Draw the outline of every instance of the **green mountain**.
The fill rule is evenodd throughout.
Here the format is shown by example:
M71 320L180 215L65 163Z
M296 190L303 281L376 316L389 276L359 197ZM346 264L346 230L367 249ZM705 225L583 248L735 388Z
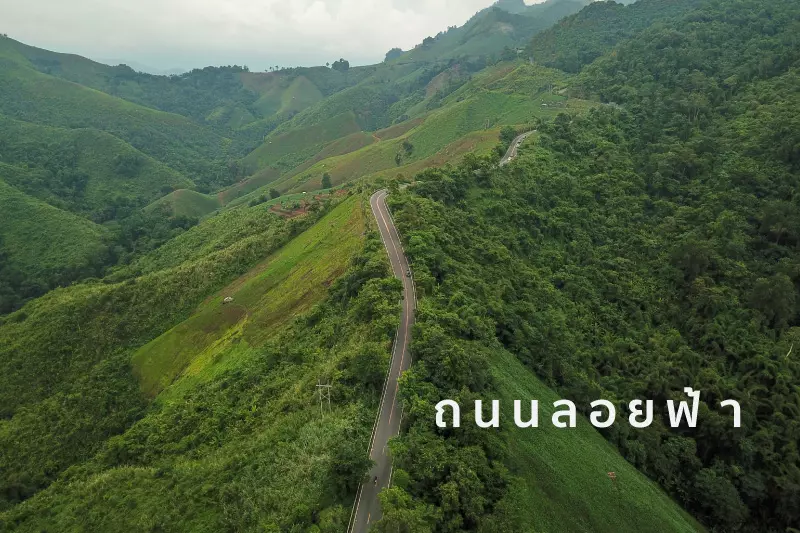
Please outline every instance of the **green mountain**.
M51 126L69 128L92 128L107 132L127 142L147 155L162 161L179 171L199 174L198 181L214 182L211 170L202 164L210 158L223 157L228 143L220 136L179 115L156 111L65 80L41 73L22 62L18 62L0 55L0 113L14 119Z
M262 73L252 72L245 66L208 67L173 76L159 76L138 72L126 65L108 66L75 55L56 53L26 45L10 39L3 39L0 43L0 56L13 57L42 73L83 85L143 106L187 117L233 140L238 151L249 147L282 122L325 97L357 83L370 72L366 68L351 68L346 74L326 67L302 68L286 68Z
M24 193L10 184L19 181L31 182L40 177L34 172L27 172L0 162L0 210L2 217L0 228L0 278L4 286L1 292L0 313L10 312L20 304L19 299L35 296L48 289L50 284L62 281L72 281L75 272L98 274L108 252L105 240L107 233L104 228L73 214L62 211ZM45 287L37 286L38 281L44 283Z
M658 21L683 14L704 4L704 0L640 0L634 3L630 2L600 1L591 3L586 8L575 14L564 18L550 28L536 35L528 45L526 52L537 63L574 73L609 51L618 43L633 36Z
M401 378L402 434L390 443L394 484L381 495L383 516L371 529L378 532L662 531L787 532L800 521L796 344L800 344L799 168L798 7L792 0L641 0L634 4L502 0L469 20L377 65L276 69L258 74L239 66L200 69L177 76L154 76L0 39L0 531L346 531L357 490L370 466L366 454L398 322L400 283L392 277L369 207L368 196L384 187L412 269L418 298L411 370ZM665 405L688 386L702 391L698 427L670 428ZM468 419L474 399L502 400L501 428L478 430ZM433 406L444 397L458 400L464 408L461 429L436 429ZM511 423L514 400L540 400L540 428L520 429ZM627 405L634 398L655 400L654 423L642 431L628 426ZM592 400L607 398L617 409L617 423L599 431L587 422ZM577 403L576 429L555 429L549 421L558 397ZM516 134L533 130L514 161L497 165ZM731 397L742 404L742 428L735 428L720 401ZM316 391L321 382L333 385L329 410Z
M478 13L464 25L428 39L411 51L379 65L360 68L358 82L303 109L290 120L282 123L266 138L264 144L246 157L247 169L252 172L269 167L286 172L323 151L325 144L359 131L345 118L354 113L356 127L363 131L376 131L423 115L438 105L439 101L502 56L507 60L516 59L519 54L513 48L522 49L532 35L550 26L562 17L577 12L585 3L569 0L551 0L543 4L524 6L523 14L516 14L500 7L489 8ZM338 123L342 126L338 130L330 126Z
M560 19L579 11L587 4L589 0L549 0L543 3L528 6L521 0L503 0L490 7L479 12L461 27L453 27L433 37L428 37L419 45L396 60L398 62L424 62L492 56L499 57L505 48L507 54L517 54L515 48L524 47L533 35L550 27Z
M6 180L25 192L57 207L78 213L101 222L114 217L111 211L121 199L141 207L167 192L180 188L195 186L190 180L174 170L137 150L113 135L91 128L57 128L8 119L0 114L0 154L5 162L13 165L41 169L46 176L42 179L34 180L24 176L11 177Z
M499 169L492 160L475 158L456 168L426 171L413 186L390 195L394 216L406 240L419 294L424 294L413 348L416 363L403 388L409 427L394 448L403 485L387 500L393 515L384 518L383 531L416 518L472 530L474 515L485 517L487 508L513 510L486 530L620 530L589 514L608 504L570 504L559 496L585 492L592 474L582 474L574 486L567 477L580 468L552 457L546 434L505 429L491 435L470 429L437 431L430 425L432 405L441 398L455 398L468 405L476 398L527 398L507 351L565 397L585 406L599 397L609 399L623 411L632 398L655 400L655 422L645 430L635 430L622 421L602 432L626 459L665 489L706 526L719 531L786 531L800 516L796 503L800 488L797 424L791 423L800 407L795 386L800 368L793 355L798 339L798 180L797 121L800 54L793 44L800 9L795 1L733 2L712 1L673 19L662 19L584 67L570 90L608 104L581 116L562 115L542 126L516 162ZM670 428L665 402L679 399L686 385L701 391L698 427ZM677 531L687 526L663 517L656 526L640 519L636 530ZM719 402L732 397L742 404L741 428ZM612 469L591 458L598 483ZM636 508L623 503L610 520L618 520ZM460 477L467 468L478 474L469 485ZM575 447L570 454L580 462L591 455ZM649 497L636 489L639 504Z

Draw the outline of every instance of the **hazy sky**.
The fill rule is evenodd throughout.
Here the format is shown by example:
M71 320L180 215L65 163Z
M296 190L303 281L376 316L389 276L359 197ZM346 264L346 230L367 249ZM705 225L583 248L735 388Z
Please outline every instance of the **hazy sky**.
M225 64L246 64L253 70L262 70L270 65L291 66L317 65L343 57L355 64L380 62L388 50L396 46L406 49L450 26L462 24L477 11L492 4L492 0L0 0L0 32L25 43L57 51L75 53L99 60L127 61L160 69L187 68Z

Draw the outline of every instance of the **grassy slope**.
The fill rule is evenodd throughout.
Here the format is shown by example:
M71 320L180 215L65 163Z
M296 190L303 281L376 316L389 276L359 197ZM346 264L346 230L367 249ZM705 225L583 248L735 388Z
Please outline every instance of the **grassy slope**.
M476 131L463 136L433 155L421 160L369 174L364 178L368 181L375 179L388 179L401 176L405 179L413 178L413 176L427 168L443 166L447 164L457 164L466 154L471 153L482 155L491 151L497 145L500 129L495 128L488 130Z
M221 125L230 130L238 130L256 121L256 117L242 104L230 104L223 106L217 107L205 117L205 120L210 123Z
M354 68L345 74L326 67L289 69L273 72L247 72L240 75L243 86L259 96L252 107L261 118L244 126L244 130L263 128L268 131L276 125L288 120L296 113L301 113L317 105L330 96L350 86L357 84L370 74L368 68ZM300 124L293 127L280 130L284 132L301 127Z
M218 197L206 195L195 191L184 189L179 189L157 200L146 207L145 211L151 211L165 205L174 216L183 216L200 218L214 211L222 206Z
M2 52L0 56L0 113L13 118L40 124L70 128L93 128L107 132L124 140L143 152L177 169L190 168L197 160L222 155L229 145L228 141L184 117L147 108L68 81L41 73L17 60L8 58L14 53Z
M140 203L151 201L160 195L164 188L182 188L194 186L190 180L174 170L142 153L123 141L109 134L93 129L77 129L73 130L45 126L9 119L0 115L0 141L4 147L2 158L8 162L35 166L48 162L55 166L72 164L73 169L87 176L87 182L78 202L87 211L107 206L118 196L132 199ZM47 186L39 187L35 183L22 179L8 181L29 193L56 205L61 204L58 193ZM135 161L132 172L126 173L117 169L119 158Z
M305 233L198 307L198 313L148 346L152 348L192 324L206 328L213 325L219 333L208 349L197 350L183 377L159 396L143 419L114 439L92 460L21 505L0 516L19 531L63 530L75 527L101 531L134 531L158 529L181 531L218 531L232 527L273 531L305 531L312 521L340 530L349 516L348 502L332 487L331 480L337 450L350 441L360 449L368 437L373 412L354 400L339 402L322 419L313 392L318 375L338 375L366 338L374 338L370 325L342 317L338 320L347 326L347 334L332 339L329 331L313 331L301 321L282 331L290 348L301 343L330 343L328 349L308 348L289 362L270 348L257 348L295 315L323 299L330 281L345 268L353 253L362 248L366 213L360 196L343 202ZM222 294L236 293L236 305L246 307L249 315L241 324L228 328L216 316ZM241 216L245 209L208 220L195 229L202 234L221 219ZM124 466L110 468L103 465L118 453L128 453ZM193 251L193 241L177 247L167 264L179 262L177 250ZM196 339L188 328L179 341L181 348ZM389 337L385 336L382 363L388 362ZM229 231L225 240L237 239Z
M5 251L9 254L12 264L27 271L36 272L57 270L67 265L80 266L86 264L104 249L102 241L104 234L104 228L70 213L55 208L25 194L6 183L3 179L13 176L14 180L25 179L30 175L19 169L0 163L0 210L1 216L0 231Z
M131 353L188 316L199 303L286 243L293 231L302 231L308 222L293 220L291 225L261 209L243 209L216 223L213 244L204 250L191 240L170 248L172 255L157 249L155 258L143 258L127 276L119 273L117 278L80 284L52 291L26 304L21 311L0 319L0 485L0 510L21 496L25 498L47 488L65 469L89 459L110 436L121 432L140 416L145 402L129 366ZM203 223L192 230L194 237L207 231Z
M424 120L423 118L417 118L405 121L375 132L374 136L383 141L392 139L403 135L415 127L421 124Z
M191 317L142 348L132 356L134 371L140 378L143 390L153 396L170 384L177 375L191 365L191 373L196 373L203 365L215 360L221 351L229 347L225 341L234 334L249 346L257 347L277 331L280 326L321 299L331 281L343 272L350 258L359 246L364 229L363 215L355 196L341 204L312 228L295 239L261 264L204 302ZM235 302L225 305L222 300L227 297L233 297Z
M297 113L318 102L324 98L320 91L309 79L304 76L296 77L281 96L281 106L277 113Z
M702 527L665 494L659 487L636 470L583 418L579 418L576 429L555 429L550 421L553 402L561 398L528 371L512 354L498 351L498 356L491 361L492 372L499 388L502 405L512 410L514 400L539 400L539 428L519 429L513 423L513 410L503 412L509 433L506 440L509 454L508 465L513 473L523 479L512 488L507 504L530 531L543 532L586 531L615 533L619 532L646 533L703 531ZM607 472L615 472L617 479L615 487L608 477Z
M290 169L315 155L322 149L324 144L360 131L359 127L352 112L346 112L314 125L279 134L269 136L267 141L243 159L243 163L253 171L272 166L286 170Z
M178 267L185 263L190 263L223 251L233 246L249 246L251 241L255 242L265 239L270 239L270 235L282 230L282 221L276 216L269 214L262 205L257 207L226 211L203 220L200 224L181 234L145 256L138 259L131 264L118 269L110 278L115 280L131 278L142 274L153 273Z
M280 177L280 172L270 167L266 167L252 176L217 193L217 198L222 205L226 205L236 199L271 183Z
M58 53L28 45L11 39L0 39L0 55L33 65L41 65L40 69L50 70L53 74L57 73L66 79L90 87L98 88L105 87L107 83L106 79L109 73L113 68L107 65L99 63L78 55Z
M298 112L315 103L323 98L322 93L313 83L302 75L293 79L277 74L246 74L241 77L245 87L261 95L253 106L265 117L290 112Z
M551 118L567 109L578 113L593 104L577 99L568 99L548 91L550 86L559 87L566 77L551 70L524 64L502 64L487 71L445 99L442 107L421 118L411 120L407 125L402 124L377 133L390 132L387 139L350 153L322 160L302 172L289 172L271 185L281 191L295 192L319 188L322 175L328 171L334 184L345 183L364 176L380 173L387 175L402 173L408 174L409 169L421 170L430 164L441 164L458 160L472 141L481 140L475 146L485 147L489 130L496 135L498 126L530 123L535 118ZM412 156L405 156L399 167L394 158L406 140L414 146ZM492 127L486 131L487 123Z
M325 147L313 157L284 174L280 179L284 180L306 170L319 162L329 158L354 152L372 144L378 141L375 135L364 132L358 132L343 137L325 145Z

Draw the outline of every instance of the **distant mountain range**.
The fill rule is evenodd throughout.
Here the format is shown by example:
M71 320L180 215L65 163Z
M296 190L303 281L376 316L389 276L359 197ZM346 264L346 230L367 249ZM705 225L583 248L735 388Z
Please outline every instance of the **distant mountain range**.
M153 67L149 65L126 59L95 58L96 61L109 65L125 65L136 71L154 75L164 75L162 76L178 75L186 73L190 69L181 68L161 69Z

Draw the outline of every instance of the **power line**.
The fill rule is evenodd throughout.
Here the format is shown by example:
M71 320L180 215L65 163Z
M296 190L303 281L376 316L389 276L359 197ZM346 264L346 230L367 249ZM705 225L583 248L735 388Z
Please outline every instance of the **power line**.
M324 400L327 399L328 404L329 412L332 412L331 401L331 394L332 384L323 384L319 380L316 386L319 397L320 405L320 410L321 416L324 416Z

